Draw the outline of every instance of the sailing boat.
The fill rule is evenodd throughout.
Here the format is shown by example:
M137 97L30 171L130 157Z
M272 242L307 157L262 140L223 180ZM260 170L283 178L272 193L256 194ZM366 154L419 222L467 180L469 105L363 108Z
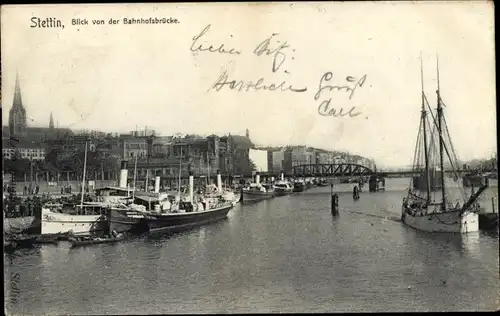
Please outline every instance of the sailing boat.
M421 174L423 172L424 185L416 185L415 181L411 181L408 191L408 195L403 199L401 220L405 224L416 229L428 232L445 232L464 233L477 232L479 228L478 209L477 199L485 191L487 184L481 187L466 200L464 191L460 188L463 201L463 206L458 202L454 205L447 194L444 171L444 159L445 153L449 161L456 180L459 178L456 172L458 164L443 113L443 107L444 103L440 96L439 83L439 67L437 63L437 119L433 114L424 92L423 81L423 68L421 64L422 104L420 126L418 134L413 166L413 170ZM430 183L439 180L440 200L432 199L431 190L435 185ZM431 120L433 124L429 124L426 107L431 115ZM431 170L438 175L432 179ZM434 164L433 159L438 158L438 162ZM423 169L421 164L423 155ZM428 129L433 127L429 134ZM437 133L437 141L435 138Z

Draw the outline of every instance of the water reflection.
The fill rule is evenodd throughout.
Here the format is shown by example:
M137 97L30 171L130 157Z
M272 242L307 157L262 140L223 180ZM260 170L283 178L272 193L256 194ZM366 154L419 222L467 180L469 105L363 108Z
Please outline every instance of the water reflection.
M476 233L472 233L462 236L462 245L464 252L473 258L478 259L481 257L481 251L479 241L480 232L474 232Z
M373 193L363 192L359 201L353 203L350 185L339 196L341 211L337 217L330 214L330 187L315 188L305 192L248 205L238 205L231 211L229 219L173 235L139 238L116 244L70 249L68 243L28 250L21 258L5 256L5 291L13 306L9 311L15 314L143 314L148 313L305 312L428 311L490 309L498 305L499 282L498 275L498 237L481 233L477 235L431 234L419 232L399 222L401 200L408 181L387 179L388 191ZM9 284L16 272L21 276L17 284Z

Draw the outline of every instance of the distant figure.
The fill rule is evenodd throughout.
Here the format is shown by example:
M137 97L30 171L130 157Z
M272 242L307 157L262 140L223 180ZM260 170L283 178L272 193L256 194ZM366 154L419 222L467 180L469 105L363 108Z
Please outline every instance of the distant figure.
M61 195L65 194L64 193L64 188L62 185L61 190Z
M38 194L39 193L39 189L40 189L39 185L37 184L35 188L35 194Z

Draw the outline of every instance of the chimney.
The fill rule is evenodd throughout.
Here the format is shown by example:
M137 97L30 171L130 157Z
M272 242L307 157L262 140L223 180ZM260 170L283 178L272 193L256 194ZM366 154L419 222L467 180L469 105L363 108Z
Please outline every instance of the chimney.
M219 170L217 170L217 187L219 192L222 192L222 178Z
M123 188L127 188L128 172L127 166L127 162L126 160L122 160L121 165L120 176L119 187Z
M189 177L189 200L192 204L194 202L193 199L193 195L194 181L194 177L192 173L193 172L190 172Z
M155 181L155 193L159 193L160 189L160 176L156 176Z

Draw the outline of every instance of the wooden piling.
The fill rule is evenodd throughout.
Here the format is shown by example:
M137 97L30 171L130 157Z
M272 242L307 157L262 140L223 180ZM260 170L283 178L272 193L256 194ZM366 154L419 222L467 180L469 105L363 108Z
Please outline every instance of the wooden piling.
M338 196L337 194L333 194L331 200L331 209L332 215L338 215Z

